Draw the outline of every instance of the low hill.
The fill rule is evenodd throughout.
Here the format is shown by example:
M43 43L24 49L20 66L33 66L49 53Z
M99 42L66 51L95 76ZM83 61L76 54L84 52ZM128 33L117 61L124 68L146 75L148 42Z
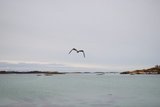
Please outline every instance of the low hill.
M151 68L138 70L130 71L121 72L120 74L132 74L130 75L139 74L160 74L160 65L156 65L156 66Z

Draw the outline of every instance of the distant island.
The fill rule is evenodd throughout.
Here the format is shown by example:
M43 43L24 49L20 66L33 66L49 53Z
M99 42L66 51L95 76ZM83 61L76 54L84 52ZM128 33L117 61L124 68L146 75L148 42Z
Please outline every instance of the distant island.
M156 66L151 68L138 70L128 71L122 72L119 74L132 74L130 75L139 74L160 74L160 65L156 65Z
M51 71L8 71L2 70L1 69L0 74L37 74L37 76L41 76L41 74L43 74L47 76L50 76L56 74L94 74L98 75L111 74L116 74L120 72L65 72Z
M49 71L28 71L24 72L14 71L0 71L0 74L45 74L47 76L55 74L66 74L64 72L52 71L53 72Z
M1 69L0 74L37 74L37 76L41 76L41 74L43 74L47 76L50 76L56 74L94 74L98 75L111 74L118 74L116 73L121 74L132 74L130 75L139 74L160 74L160 65L157 65L151 68L138 70L129 71L119 72L65 72L51 71L8 71L2 70Z

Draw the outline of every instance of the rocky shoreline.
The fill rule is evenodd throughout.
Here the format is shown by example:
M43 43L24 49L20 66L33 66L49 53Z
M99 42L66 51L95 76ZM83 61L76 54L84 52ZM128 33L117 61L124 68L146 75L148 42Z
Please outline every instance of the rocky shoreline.
M160 65L156 65L156 66L151 68L138 70L128 71L122 72L119 74L132 74L130 75L139 74L160 74Z

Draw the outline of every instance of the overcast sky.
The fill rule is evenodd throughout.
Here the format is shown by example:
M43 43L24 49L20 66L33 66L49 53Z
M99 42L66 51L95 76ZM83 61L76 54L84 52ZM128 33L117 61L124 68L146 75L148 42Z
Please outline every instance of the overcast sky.
M134 67L134 68L152 66L156 64L160 64L160 0L0 0L0 62L9 61L34 62L49 63L66 64L74 66L112 68L120 68L125 70ZM83 54L77 54L74 52L69 55L67 54L73 47L84 50L86 54L86 58L83 58Z

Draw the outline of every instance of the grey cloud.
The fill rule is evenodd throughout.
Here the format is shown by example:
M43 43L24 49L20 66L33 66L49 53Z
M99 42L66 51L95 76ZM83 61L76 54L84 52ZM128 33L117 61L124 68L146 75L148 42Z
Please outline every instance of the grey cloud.
M43 0L0 0L0 15L1 13L0 22L0 60L19 60L28 61L49 61L47 62L57 61L71 63L79 63L79 62L91 64L93 63L100 64L114 64L125 65L144 64L158 64L160 60L159 53L160 55L159 39L160 41L160 2L157 0L111 0ZM68 56L68 50L74 47L83 49L87 52L86 54L87 56L84 62L77 56Z

